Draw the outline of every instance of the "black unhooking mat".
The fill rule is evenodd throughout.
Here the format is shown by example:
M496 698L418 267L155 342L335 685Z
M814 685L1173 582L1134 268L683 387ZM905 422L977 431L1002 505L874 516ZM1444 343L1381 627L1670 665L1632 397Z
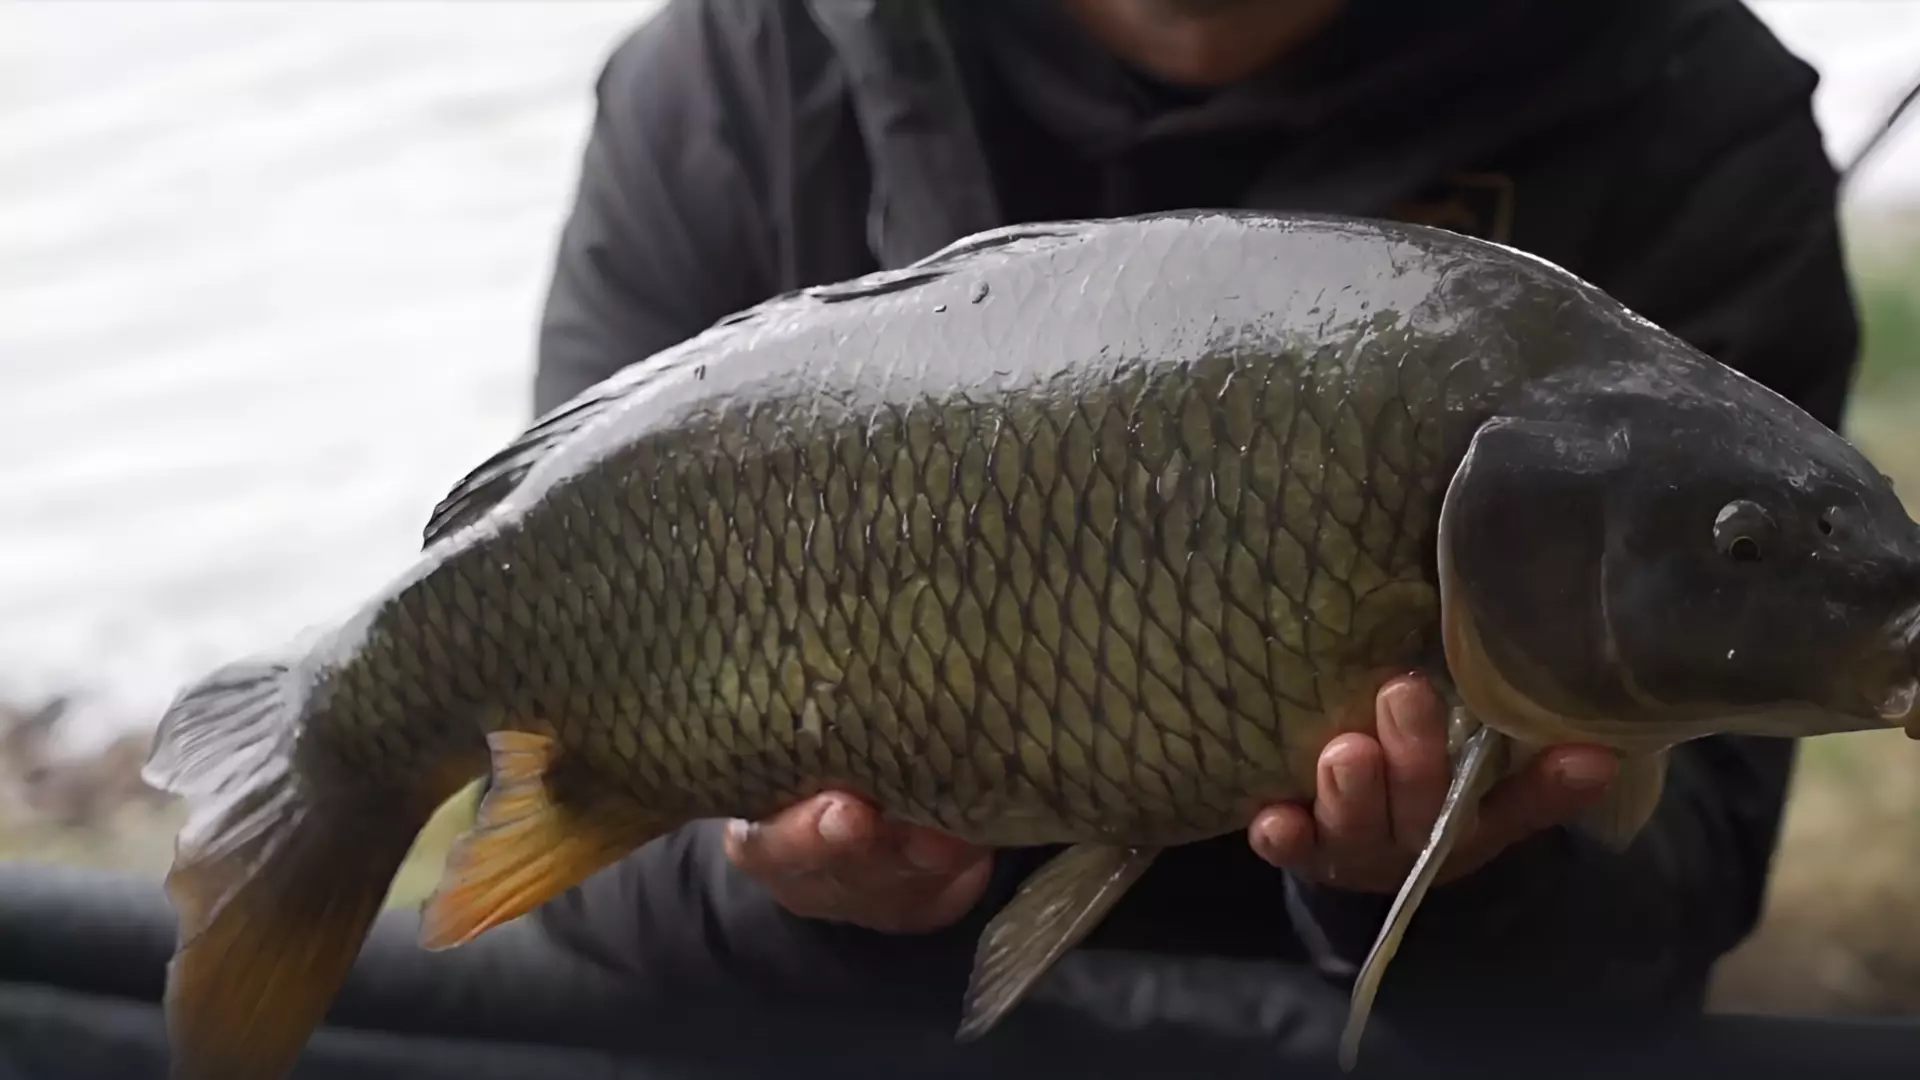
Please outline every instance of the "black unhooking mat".
M1081 955L1060 970L1078 984L1075 1007L1037 999L1008 1017L991 1039L959 1048L949 1025L914 1025L864 1017L711 1009L687 1015L636 1014L608 973L545 946L529 928L512 923L458 950L432 955L415 948L410 916L383 922L295 1074L295 1080L540 1080L548 1078L677 1080L915 1078L1176 1078L1308 1080L1339 1075L1327 1064L1288 1054L1302 1024L1339 1025L1337 996L1322 1015L1300 1010L1299 973L1254 963ZM164 1038L157 1003L172 942L173 920L157 882L107 873L17 863L0 866L0 1080L140 1080L164 1077ZM1920 1077L1920 1021L1828 1021L1710 1016L1687 1030L1640 1038L1633 1032L1548 1028L1533 1017L1495 1030L1458 1031L1456 1045L1423 1044L1418 1055L1372 1045L1355 1078L1400 1076L1683 1077Z

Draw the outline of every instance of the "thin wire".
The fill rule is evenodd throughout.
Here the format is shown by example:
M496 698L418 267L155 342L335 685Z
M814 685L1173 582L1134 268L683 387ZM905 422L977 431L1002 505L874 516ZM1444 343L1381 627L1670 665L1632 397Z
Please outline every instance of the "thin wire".
M1908 110L1920 97L1920 79L1916 81L1883 119L1878 127L1855 152L1840 174L1840 184L1844 188L1873 153L1877 151Z

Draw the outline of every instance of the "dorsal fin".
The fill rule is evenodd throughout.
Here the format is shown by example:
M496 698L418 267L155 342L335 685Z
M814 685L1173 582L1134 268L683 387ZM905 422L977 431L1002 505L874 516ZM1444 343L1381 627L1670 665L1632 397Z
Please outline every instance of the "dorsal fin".
M423 532L423 548L429 547L480 519L514 491L541 459L558 446L626 399L632 392L685 365L698 350L679 349L633 365L598 383L541 417L514 440L464 476L435 507Z

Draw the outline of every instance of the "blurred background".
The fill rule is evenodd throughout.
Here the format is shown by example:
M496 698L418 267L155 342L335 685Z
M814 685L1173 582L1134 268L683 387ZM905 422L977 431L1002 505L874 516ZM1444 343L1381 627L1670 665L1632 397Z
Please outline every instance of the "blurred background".
M0 1L0 778L0 857L164 870L173 812L147 797L136 777L153 721L181 683L224 661L335 618L413 559L427 512L455 480L527 421L534 332L601 61L617 39L651 13L653 0L375 4ZM1909 929L1920 900L1920 748L1891 733L1822 738L1806 744L1763 930L1722 968L1716 1006L1747 1011L1920 1014L1920 936ZM1866 334L1865 366L1848 429L1920 508L1920 115L1898 128L1855 180L1844 222ZM1847 161L1920 72L1920 0L1749 0L1754 11L1823 76L1817 104L1832 156ZM430 828L393 898L418 896L454 821Z

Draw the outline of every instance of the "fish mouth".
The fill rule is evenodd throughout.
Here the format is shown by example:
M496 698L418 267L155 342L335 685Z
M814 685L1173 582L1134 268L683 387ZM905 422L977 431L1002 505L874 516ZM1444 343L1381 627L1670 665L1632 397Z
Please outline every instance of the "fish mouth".
M1875 710L1877 716L1890 727L1902 727L1910 738L1920 739L1920 605L1916 605L1893 623L1890 645L1899 669L1888 683Z
M1909 677L1889 688L1876 708L1876 715L1889 726L1902 726L1910 737L1920 739L1920 708L1915 707L1920 703L1920 678Z

